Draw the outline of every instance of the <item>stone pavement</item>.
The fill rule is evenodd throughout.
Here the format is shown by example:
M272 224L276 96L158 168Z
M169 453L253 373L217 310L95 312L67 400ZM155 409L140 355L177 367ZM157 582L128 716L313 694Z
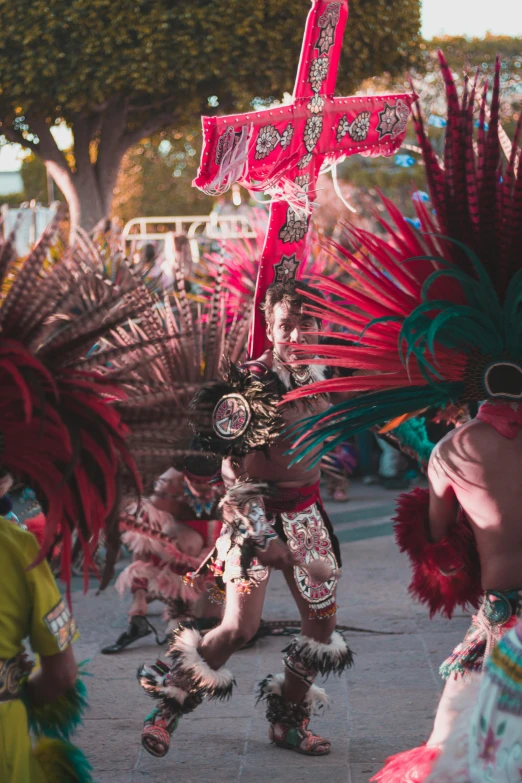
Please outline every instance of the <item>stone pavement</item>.
M139 739L142 721L152 702L140 689L134 676L139 663L154 660L161 651L148 637L117 656L102 656L98 650L115 639L126 626L125 606L111 587L103 595L73 593L74 609L82 634L76 646L78 661L89 657L93 678L88 681L91 709L77 740L92 762L97 783L129 783L171 781L178 783L266 783L315 783L321 778L329 783L364 783L377 771L388 755L417 745L427 738L442 685L437 673L438 665L463 635L469 620L461 613L450 622L438 618L430 622L427 611L411 601L407 593L409 571L406 556L399 554L391 534L390 518L394 505L394 492L354 483L350 502L328 505L342 545L344 572L339 587L339 623L362 629L345 633L355 654L355 667L340 679L332 678L325 683L332 705L323 717L314 719L313 727L333 742L330 756L314 759L270 746L263 709L255 706L255 685L264 675L282 670L280 651L286 640L280 637L261 639L253 649L239 653L229 662L238 684L229 703L203 704L196 712L181 721L166 759L155 759L141 749ZM279 572L272 574L263 619L294 619L297 615ZM150 619L162 629L159 613Z

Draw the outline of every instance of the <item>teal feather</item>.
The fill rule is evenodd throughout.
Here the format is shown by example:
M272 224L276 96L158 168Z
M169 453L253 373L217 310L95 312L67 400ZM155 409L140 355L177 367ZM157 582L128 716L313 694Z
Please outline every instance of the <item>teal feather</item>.
M502 310L498 298L493 290L486 287L463 272L457 269L445 269L435 271L425 280L421 290L421 296L424 301L428 301L429 291L432 286L438 279L445 278L450 278L460 283L470 306L483 310L489 314L487 315L500 325L502 321ZM490 280L489 285L493 286Z
M515 357L521 354L522 350L522 321L520 312L522 304L522 270L519 270L511 280L506 293L504 308L504 329L506 336L506 341L509 355Z
M64 740L69 740L83 723L83 718L88 708L87 689L82 678L87 672L80 670L75 685L53 702L37 707L30 703L25 692L23 698L27 711L30 731L36 736L42 736Z
M392 430L389 434L397 439L400 445L414 452L421 463L428 464L433 449L435 445L429 438L424 417L415 417L405 421Z
M425 280L421 290L420 302L406 318L391 316L370 319L358 342L364 343L363 336L374 324L402 323L398 338L398 354L407 372L413 360L426 381L426 385L406 386L363 394L314 417L303 419L288 430L295 442L292 449L293 465L314 452L310 466L315 466L328 451L338 443L370 427L382 424L404 414L428 407L439 407L468 397L463 376L466 358L476 353L494 360L510 359L522 363L522 270L516 273L510 281L502 306L489 275L476 254L460 242L442 237L461 248L470 261L470 274L443 259L433 256L419 256L407 260L435 261L439 266ZM463 303L442 299L428 299L434 283L442 278L453 280L463 294ZM459 361L449 366L436 356L443 349L453 352ZM384 373L383 386L387 383Z
M413 386L364 394L355 399L340 403L323 413L308 417L287 428L286 433L292 437L295 443L301 436L305 436L304 442L296 444L287 453L293 455L292 466L320 447L310 463L310 467L315 467L326 453L339 443L371 427L378 426L395 417L427 407L439 407L450 400L457 401L464 391L463 383L456 383L440 383L433 386Z
M371 329L374 325L394 322L397 323L402 323L403 318L396 316L384 316L382 317L374 318L365 326L357 340L354 344L356 345L363 342L363 338L367 331Z

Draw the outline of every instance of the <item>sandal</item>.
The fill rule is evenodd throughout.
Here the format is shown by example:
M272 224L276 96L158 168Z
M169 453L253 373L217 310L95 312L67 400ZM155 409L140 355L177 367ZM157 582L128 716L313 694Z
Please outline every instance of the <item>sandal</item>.
M158 708L155 708L145 719L141 737L141 743L143 748L150 754L158 758L164 757L168 752L170 744L170 737L177 727L180 717L180 713L166 718Z
M160 640L154 627L146 617L139 615L135 615L130 618L129 625L126 631L120 635L114 644L102 648L101 653L107 655L115 654L121 651L139 639L154 633L157 644L162 645L166 640Z
M311 756L323 756L329 754L331 749L331 744L329 740L313 734L308 728L309 719L307 719L297 726L287 726L281 723L271 724L269 728L269 740L278 747L292 750L301 754Z

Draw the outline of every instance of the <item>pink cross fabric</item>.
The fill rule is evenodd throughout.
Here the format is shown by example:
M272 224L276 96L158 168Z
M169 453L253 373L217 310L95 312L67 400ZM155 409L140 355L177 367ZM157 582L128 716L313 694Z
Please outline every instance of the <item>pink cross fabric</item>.
M374 96L334 97L334 93L344 32L348 14L348 1L312 0L312 7L308 15L292 102L286 105L235 115L202 118L204 140L200 167L194 185L209 194L222 194L236 181L252 192L268 192L272 197L270 218L258 274L254 318L249 347L250 356L261 355L266 343L264 318L259 306L270 283L299 278L299 268L305 253L309 219L316 196L316 184L322 165L356 153L364 155L391 155L403 142L412 103L417 96L411 93Z

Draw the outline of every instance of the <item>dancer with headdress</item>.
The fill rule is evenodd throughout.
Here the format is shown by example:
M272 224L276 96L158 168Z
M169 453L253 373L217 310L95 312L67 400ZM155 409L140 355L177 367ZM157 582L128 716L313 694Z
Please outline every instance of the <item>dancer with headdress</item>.
M180 620L197 620L199 627L215 625L221 615L221 610L206 597L214 581L212 577L189 581L185 577L188 572L193 572L215 544L220 528L218 505L222 490L219 460L195 438L189 422L189 404L195 392L208 382L219 377L223 350L236 362L245 355L251 308L246 307L232 318L227 318L228 293L221 285L221 271L211 297L205 306L192 306L187 297L181 269L175 268L177 293L165 297L163 304L157 311L167 338L168 364L161 359L140 365L136 370L140 377L139 394L130 396L124 416L131 428L129 443L147 486L154 482L150 496L124 505L120 519L122 542L132 551L132 561L118 576L115 587L122 596L129 590L132 595L128 628L113 644L102 649L105 654L117 653L139 639L156 631L147 618L147 606L153 599L165 603L165 616L172 631Z
M229 657L253 637L259 625L270 568L281 568L302 617L302 633L285 648L285 675L268 676L260 685L260 698L266 699L271 741L309 755L325 755L331 744L308 728L312 711L327 699L324 691L313 684L318 674L340 673L351 664L351 653L342 636L335 631L336 611L335 590L341 565L339 545L320 499L318 470L309 473L304 465L290 471L285 453L290 443L281 435L284 426L302 417L307 410L325 409L328 403L322 398L283 410L277 406L286 390L311 379L307 372L294 375L290 364L293 344L313 342L318 323L303 313L303 304L312 301L296 291L295 282L270 286L265 299L268 334L274 346L258 359L239 366L231 363L226 379L200 391L193 403L193 420L202 441L210 450L223 456L222 475L227 490L222 503L223 530L214 550L195 574L210 572L223 582L227 594L223 622L203 637L193 628L181 627L171 635L169 643L170 666L162 662L139 669L140 684L160 703L147 718L142 738L145 749L158 757L167 753L170 737L182 715L189 713L206 697L219 699L230 695L235 681L230 671L223 668Z
M257 632L270 568L282 570L301 617L301 632L284 650L284 674L268 675L259 686L259 698L266 702L270 741L281 747L317 757L330 752L330 742L310 730L309 723L314 710L327 699L324 690L313 684L318 674L341 673L352 663L352 655L343 637L336 630L336 587L341 565L339 544L319 496L319 469L310 469L307 463L292 468L286 451L291 443L282 431L311 411L324 413L330 403L322 396L280 407L284 393L324 377L324 367L293 367L297 345L311 349L321 322L305 312L316 299L316 291L297 282L306 257L308 225L321 165L355 153L389 155L402 144L414 95L408 94L334 99L333 94L348 9L347 1L311 0L292 104L230 117L203 117L204 147L195 186L217 196L237 181L251 190L264 191L272 196L269 224L259 266L249 350L251 360L239 366L231 361L222 381L197 393L193 406L194 426L208 448L223 457L222 473L226 491L222 504L223 532L203 568L211 568L225 586L226 600L223 622L202 638L195 629L179 628L169 639L169 661L139 668L139 682L158 703L143 727L142 742L147 751L159 757L167 753L171 736L182 716L193 711L205 697L217 700L231 695L234 677L224 666L232 654Z
M496 641L516 622L522 608L519 464L522 456L522 345L521 341L522 169L519 165L521 122L517 128L507 166L501 167L499 132L499 59L497 63L486 131L487 84L482 95L476 143L474 136L474 111L477 83L466 80L461 100L443 56L439 55L449 104L443 166L432 149L420 113L415 113L416 128L425 164L435 216L420 201L413 202L424 233L416 233L390 201L383 199L391 221L380 220L391 240L352 228L353 239L360 245L361 256L344 251L346 268L361 288L317 281L319 288L336 296L330 304L318 300L308 313L340 323L355 344L344 347L322 347L318 365L325 361L358 368L362 374L326 381L292 392L288 399L299 400L311 393L348 392L360 395L298 425L295 432L300 459L315 452L314 464L326 448L368 427L387 423L386 430L431 407L484 401L475 419L450 432L434 449L428 466L429 491L417 489L399 500L395 532L401 549L408 552L414 572L410 590L434 611L451 615L457 605L481 605L464 640L442 665L441 674L447 681L428 744L391 758L374 779L383 783L424 780L452 728L451 701L463 678L481 670Z
M83 549L86 580L101 531L110 530L117 505L119 476L124 466L140 487L134 463L124 443L129 431L115 408L116 399L122 401L126 395L107 371L103 350L97 359L87 356L94 343L139 310L139 292L131 272L122 268L116 285L109 285L103 279L95 248L79 236L72 247L59 236L60 213L25 260L18 260L13 239L0 239L0 432L1 496L8 489L12 477L33 489L44 512L41 547L31 533L6 518L0 517L0 744L0 778L7 783L56 781L90 783L90 766L80 749L69 742L86 708L86 688L77 677L78 669L71 646L77 632L70 608L70 588L72 548ZM66 585L67 602L61 596L45 557L58 540L60 544L60 575ZM22 641L28 637L39 660L38 668L26 657ZM29 728L37 741L33 748Z

